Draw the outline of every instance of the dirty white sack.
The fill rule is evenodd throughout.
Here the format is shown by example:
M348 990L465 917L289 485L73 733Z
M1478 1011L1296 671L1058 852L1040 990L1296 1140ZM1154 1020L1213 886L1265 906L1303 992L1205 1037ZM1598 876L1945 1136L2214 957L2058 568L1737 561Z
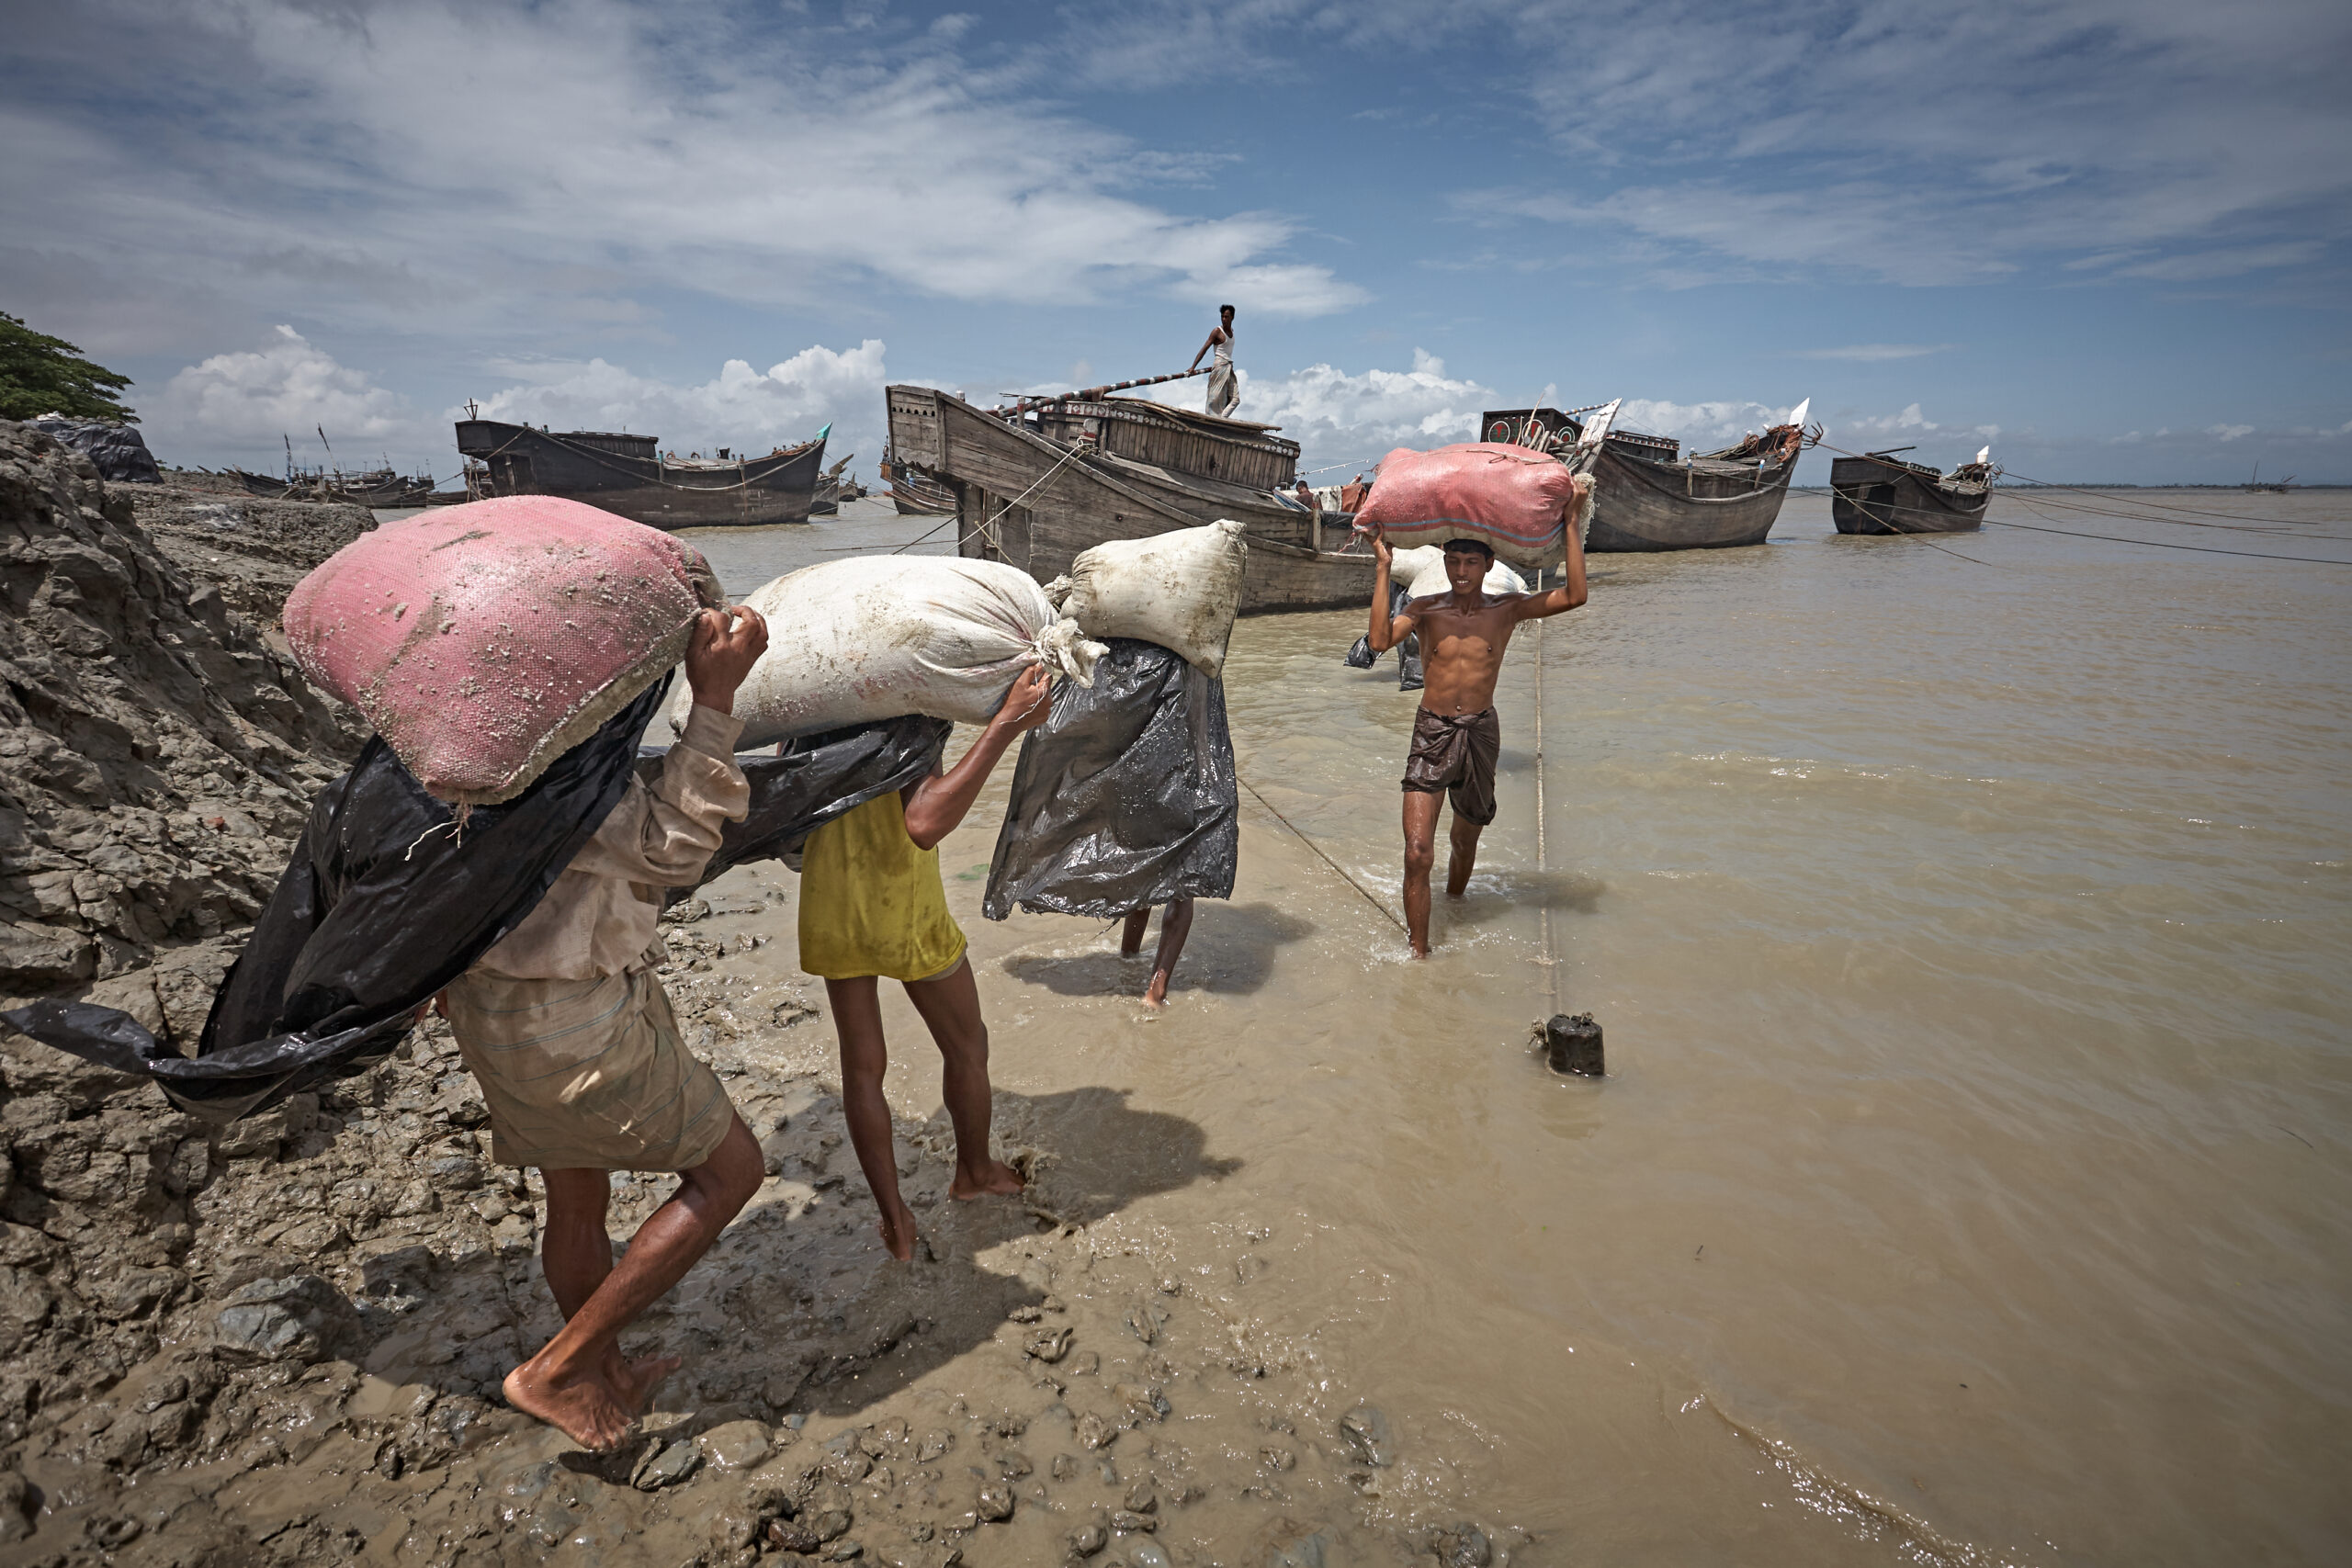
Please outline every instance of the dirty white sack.
M1102 645L1086 639L1074 621L1057 615L1041 588L1023 570L1001 562L938 557L882 556L824 563L775 579L745 600L769 622L769 646L738 690L733 712L746 726L737 746L743 750L848 725L915 714L979 725L994 715L1020 671L1034 663L1088 686ZM673 734L683 728L693 696L682 679L668 710Z
M1391 582L1405 589L1410 598L1451 592L1451 585L1445 572L1443 548L1434 545L1395 550L1392 559ZM1497 559L1482 582L1482 591L1490 595L1516 594L1530 592L1529 583L1510 566Z
M1213 679L1220 675L1241 592L1247 557L1242 523L1224 520L1144 538L1109 541L1078 554L1069 575L1047 585L1046 593L1091 637L1129 637L1166 647Z

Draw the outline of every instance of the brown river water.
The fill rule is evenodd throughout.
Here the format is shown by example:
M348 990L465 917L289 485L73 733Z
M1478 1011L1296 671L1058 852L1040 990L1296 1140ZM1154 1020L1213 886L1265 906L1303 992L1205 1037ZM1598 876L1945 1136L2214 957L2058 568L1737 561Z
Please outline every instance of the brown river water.
M1164 1017L1134 1002L1145 975L1092 923L1037 916L985 923L977 909L1009 768L942 854L993 1029L995 1079L1075 1184L1136 1194L1097 1226L1216 1294L1238 1247L1260 1270L1232 1331L1280 1349L1327 1420L1363 1398L1385 1411L1406 1458L1362 1506L1374 1516L1477 1517L1523 1527L1546 1545L1514 1561L1687 1563L2342 1562L2352 1550L2352 570L1997 528L1937 543L1837 537L1823 496L1795 494L1765 547L1595 560L1589 606L1515 640L1503 672L1501 806L1467 899L1439 903L1433 959L1408 963L1397 927L1298 835L1393 910L1398 873L1397 780L1416 698L1339 659L1364 620L1356 611L1245 619L1225 677L1244 792L1241 875L1230 904L1204 904ZM2352 560L2352 492L2118 491L2099 507L2198 509L2160 525L2002 497L1995 519L2183 546ZM735 592L842 548L895 546L933 525L860 512L814 529L693 534ZM1560 1004L1605 1026L1610 1077L1559 1080L1527 1051L1530 1021L1552 1010L1541 912L1549 909ZM893 1096L903 1116L935 1109L938 1074L910 1009L892 1000ZM1536 739L1539 661L1545 813L1539 869ZM790 909L760 917L790 970ZM1099 1089L1124 1090L1127 1115L1101 1119Z

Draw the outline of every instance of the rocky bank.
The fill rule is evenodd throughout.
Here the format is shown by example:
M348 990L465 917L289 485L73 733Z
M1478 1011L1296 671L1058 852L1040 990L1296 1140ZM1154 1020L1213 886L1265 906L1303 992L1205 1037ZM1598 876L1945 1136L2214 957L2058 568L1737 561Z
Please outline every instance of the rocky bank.
M557 1325L537 1267L537 1179L490 1165L481 1102L438 1022L377 1070L222 1130L175 1112L156 1090L9 1035L0 1053L0 1564L581 1563L1227 1564L1262 1568L1557 1561L1544 1544L1459 1518L1459 1485L1348 1389L1261 1293L1283 1255L1276 1224L1244 1213L1179 1237L1129 1217L1138 1199L1226 1175L1196 1126L1085 1088L1076 1106L999 1095L1000 1150L1031 1179L1021 1200L949 1201L952 1143L943 1117L899 1127L900 1170L928 1242L913 1265L888 1265L841 1119L823 1005L766 943L794 894L780 867L742 868L675 911L665 976L693 1044L717 1065L767 1156L768 1179L741 1219L634 1337L686 1357L628 1453L598 1460L502 1405L499 1378ZM0 908L9 921L0 995L88 994L186 1043L299 829L309 790L333 774L357 737L271 645L273 565L288 581L367 522L340 509L148 490L135 510L73 454L0 423L0 574L9 603L0 657ZM616 1175L611 1226L625 1238L673 1182ZM1057 1149L1051 1128L1089 1127L1087 1155Z

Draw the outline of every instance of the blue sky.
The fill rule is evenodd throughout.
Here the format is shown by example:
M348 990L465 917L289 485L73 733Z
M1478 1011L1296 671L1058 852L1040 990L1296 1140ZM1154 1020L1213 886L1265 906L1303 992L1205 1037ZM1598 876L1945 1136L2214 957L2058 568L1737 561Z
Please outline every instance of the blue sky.
M1811 401L1838 446L1910 443L1944 463L1989 442L2014 473L2062 479L2234 481L2250 470L2352 481L2351 6L2336 4L2024 3L1606 6L1539 0L989 7L608 0L82 0L67 7L11 1L0 37L0 305L130 373L151 442L167 460L272 462L285 433L325 425L339 452L452 471L448 417L467 397L533 423L651 430L675 447L763 446L836 424L834 455L879 456L882 384L917 379L989 395L1181 368L1225 299L1239 306L1245 416L1280 422L1319 468L1466 437L1485 406L1627 398L1627 422L1712 445Z

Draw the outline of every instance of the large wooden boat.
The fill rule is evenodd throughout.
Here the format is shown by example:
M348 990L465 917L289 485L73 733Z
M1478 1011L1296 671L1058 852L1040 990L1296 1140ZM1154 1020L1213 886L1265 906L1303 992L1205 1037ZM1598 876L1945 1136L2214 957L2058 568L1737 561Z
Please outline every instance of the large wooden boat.
M389 468L354 475L329 471L302 471L282 479L232 468L220 470L221 476L234 480L251 494L261 499L345 502L379 509L422 508L435 486L430 474L405 478Z
M1564 453L1580 446L1596 484L1594 513L1585 540L1588 553L1735 547L1764 543L1782 505L1798 455L1807 441L1803 420L1810 400L1794 410L1790 420L1724 450L1681 457L1678 440L1618 429L1604 420L1599 443L1586 442L1587 426L1572 414L1549 408L1490 411L1481 416L1480 440L1510 442Z
M956 512L958 502L954 490L913 464L900 460L893 451L886 450L879 475L888 484L889 496L900 515L944 515Z
M1079 551L1109 539L1143 537L1225 518L1242 523L1250 549L1240 609L1246 613L1362 605L1369 601L1374 566L1367 547L1350 543L1348 525L1285 493L1294 485L1299 448L1271 427L1126 398L1078 393L989 412L932 387L890 386L887 392L891 452L944 482L955 491L957 548L963 556L1010 561L1043 582L1066 572Z
M503 422L472 418L456 423L458 449L469 460L469 488L483 496L545 494L577 500L662 529L806 523L823 461L825 432L810 442L755 457L721 449L718 457L680 459L661 451L654 436L597 432L554 432Z
M1832 520L1839 534L1875 536L1969 532L1981 529L1995 474L1986 448L1974 462L1957 467L1950 474L1894 456L1904 447L1834 459L1831 469Z

